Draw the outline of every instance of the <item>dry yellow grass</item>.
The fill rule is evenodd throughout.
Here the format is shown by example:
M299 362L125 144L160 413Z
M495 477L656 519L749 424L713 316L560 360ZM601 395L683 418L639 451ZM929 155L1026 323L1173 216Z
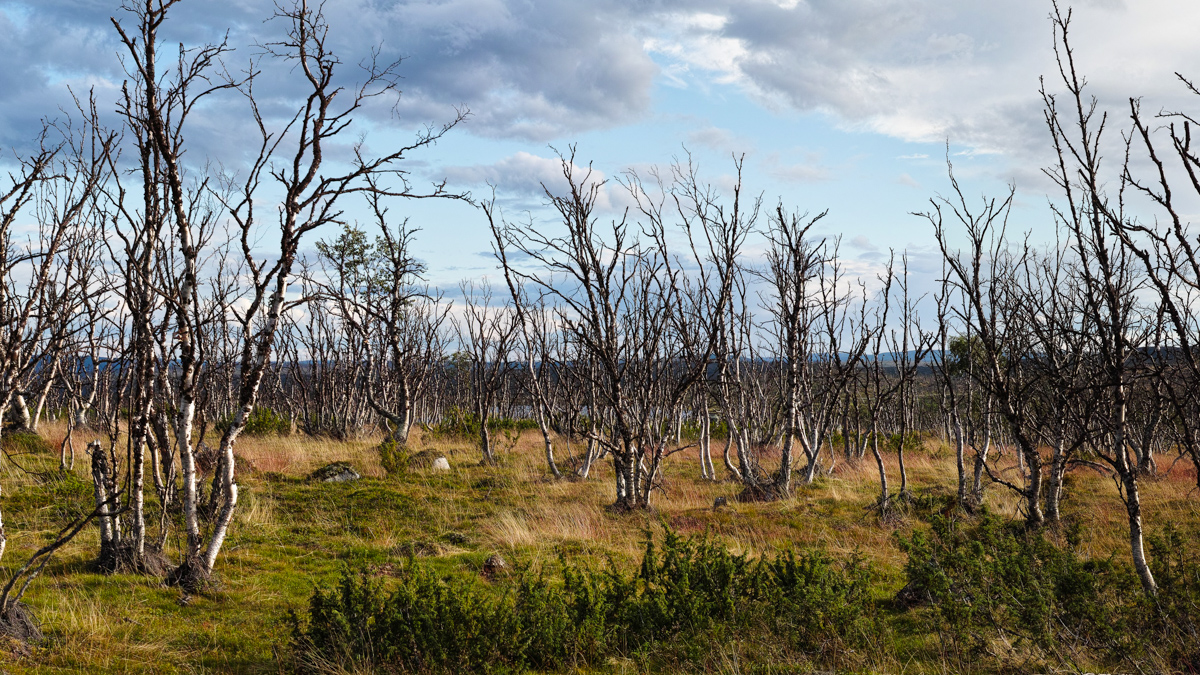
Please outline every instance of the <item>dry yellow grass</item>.
M244 436L238 439L234 453L250 462L256 470L292 476L305 476L317 468L336 461L347 461L354 465L363 475L379 477L385 473L374 450L377 439L342 441L330 438L317 438L298 435L265 437Z
M662 489L654 492L652 513L625 517L615 516L604 507L613 500L610 464L598 461L588 480L552 480L545 467L540 435L528 432L501 456L501 467L479 467L479 454L471 440L424 439L418 429L411 443L414 451L430 449L450 457L452 477L463 482L491 474L504 478L489 490L505 496L505 506L487 518L480 529L495 549L541 548L551 550L565 541L634 556L639 548L643 529L664 522L683 533L713 532L738 551L765 552L791 546L824 546L837 553L862 549L885 564L899 561L892 532L909 524L907 520L882 525L869 509L878 492L878 474L872 457L851 463L839 457L832 473L820 477L815 487L798 485L793 499L766 504L739 504L734 500L740 488L733 482L701 480L695 451L684 451L667 459ZM348 461L369 478L385 476L375 449L377 437L349 441L293 435L239 438L235 453L249 461L258 474L272 473L299 479L329 462ZM1126 515L1111 479L1087 468L1073 472L1063 506L1066 517L1083 522L1090 536L1085 543L1092 555L1120 554L1126 549ZM1200 504L1195 497L1194 468L1181 461L1165 476L1171 461L1162 461L1163 475L1142 480L1143 504L1148 524L1200 521ZM944 446L906 454L910 491L954 491L954 459ZM439 475L417 470L407 480L424 488L417 497L446 532L463 527L460 503L438 498ZM273 499L253 491L239 508L238 524L249 527L268 525L278 517ZM1021 497L996 484L988 489L985 503L992 512L1020 518ZM7 491L17 489L33 480L11 461L0 464L0 480ZM75 474L87 477L86 432L76 431L72 437L77 450ZM62 423L44 423L40 432L56 453L66 434ZM900 487L896 456L890 452L884 455L893 494ZM1009 478L1017 473L1014 453L1004 452L998 468ZM711 507L716 497L727 497L731 505L714 514ZM568 459L557 442L560 465L567 472ZM257 478L248 475L239 480L253 485ZM396 538L396 533L382 531L381 538ZM15 532L9 536L19 542L24 534ZM335 514L317 517L336 520Z
M789 548L821 547L840 557L857 551L874 562L887 585L898 587L904 558L895 538L921 523L912 515L881 523L870 507L878 494L878 478L873 459L839 463L812 486L798 486L791 499L767 503L737 503L737 483L702 480L694 449L669 457L650 512L619 514L606 508L614 499L610 463L597 462L589 480L553 480L546 471L540 436L529 432L501 456L498 466L480 466L480 454L471 439L413 438L412 451L431 450L449 457L450 473L421 470L386 478L371 438L348 442L297 436L241 438L235 451L256 469L238 479L244 487L234 526L217 567L224 589L180 608L178 592L153 579L129 576L102 577L86 572L98 544L94 529L87 530L59 555L33 587L29 599L54 642L30 656L3 664L9 672L103 671L152 672L261 672L276 667L273 650L286 641L285 610L302 607L315 583L329 580L346 563L400 561L411 551L449 569L472 569L495 551L522 566L552 565L560 554L631 564L638 558L646 535L666 524L681 534L711 535L733 551L758 556ZM9 547L3 565L11 569L63 524L45 481L6 461L0 464ZM1085 553L1128 559L1126 514L1111 480L1089 469L1073 472L1063 515L1086 526ZM1142 481L1145 516L1151 532L1168 522L1200 524L1200 510L1192 469L1181 461L1170 474ZM908 453L909 488L917 494L953 494L955 481L954 458L941 447ZM367 478L356 485L326 486L302 481L313 469L333 461L349 461ZM1020 498L1000 486L991 486L985 502L992 512L1019 519ZM66 429L49 423L40 431L53 446L53 456L15 458L57 468L57 448ZM76 433L76 476L87 482L86 434ZM899 487L895 455L885 456L893 491ZM168 540L168 554L175 555L181 542L176 529ZM571 462L558 442L560 468L567 472ZM1013 454L1007 451L1000 464L1011 475ZM726 497L730 505L713 511L715 498ZM732 655L724 670L738 672Z

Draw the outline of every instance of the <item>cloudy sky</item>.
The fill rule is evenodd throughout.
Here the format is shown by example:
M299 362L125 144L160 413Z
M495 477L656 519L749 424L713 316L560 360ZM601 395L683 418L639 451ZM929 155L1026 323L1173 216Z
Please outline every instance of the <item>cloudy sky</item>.
M843 238L844 255L868 268L893 248L927 252L932 243L928 225L910 214L946 188L946 143L960 177L972 192L999 192L1011 181L1019 189L1018 227L1048 233L1047 184L1038 171L1049 162L1038 87L1042 74L1055 89L1050 0L431 0L326 0L331 35L348 69L379 44L385 57L403 57L400 106L368 113L369 146L405 141L419 124L449 119L456 105L470 108L470 118L433 150L414 156L413 174L482 195L494 184L508 216L542 218L540 185L556 178L554 151L577 143L579 158L607 177L668 162L689 150L700 163L702 176L717 186L729 185L733 154L745 154L747 187L769 202L809 211L831 210L822 233ZM67 90L94 89L102 108L112 109L123 76L110 16L122 17L116 0L0 0L0 147L19 148L35 134L40 118L55 116L69 101ZM1150 111L1197 108L1173 73L1200 76L1200 3L1184 0L1075 0L1074 42L1093 92L1123 125L1129 96L1141 96ZM483 220L465 205L424 203L398 207L423 229L418 246L440 284L492 270ZM254 43L270 42L283 26L266 20L274 5L268 0L183 0L166 31L168 39L192 45L229 35L231 68L241 67L255 52ZM235 166L245 145L245 104L234 96L211 106L196 120L194 154ZM287 70L269 69L262 90L286 89ZM625 202L612 185L604 205L615 213Z

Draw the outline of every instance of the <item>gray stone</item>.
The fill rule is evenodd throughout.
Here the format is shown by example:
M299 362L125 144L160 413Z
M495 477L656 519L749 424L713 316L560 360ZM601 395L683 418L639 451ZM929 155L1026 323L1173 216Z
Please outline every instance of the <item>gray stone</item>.
M450 471L450 466L446 457L438 457L432 462L431 469L435 471Z
M347 482L359 480L361 476L351 465L345 462L336 462L317 469L309 475L309 481L332 482Z
M424 450L413 454L407 458L407 467L410 469L425 469L430 467L437 456L433 451L428 450Z
M503 558L499 554L495 554L488 557L482 568L482 574L488 578L492 578L501 573L506 572L507 564Z

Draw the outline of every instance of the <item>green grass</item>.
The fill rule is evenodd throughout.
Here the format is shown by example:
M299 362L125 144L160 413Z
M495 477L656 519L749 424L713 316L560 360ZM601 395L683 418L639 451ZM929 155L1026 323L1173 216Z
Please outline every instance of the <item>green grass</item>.
M615 514L604 507L612 501L611 466L597 464L589 481L555 481L546 476L539 439L530 434L496 466L482 466L470 440L414 441L416 450L432 447L448 455L453 470L443 474L420 470L386 476L370 441L344 443L293 436L243 438L237 449L257 470L239 477L241 496L235 521L216 566L219 588L180 605L180 592L152 578L124 575L105 577L88 571L99 544L92 526L56 556L25 597L48 639L28 651L1 648L0 667L10 673L98 672L265 673L288 669L288 610L304 613L315 588L333 583L345 569L367 568L385 581L413 555L437 575L477 576L485 558L498 552L516 569L551 569L562 555L576 563L632 569L640 559L647 530L660 533L663 523L682 535L708 535L732 551L756 557L791 549L819 549L840 560L860 551L873 567L872 591L887 619L886 639L867 662L880 672L941 673L946 666L938 636L930 632L921 610L901 611L889 602L903 584L905 558L897 539L926 524L916 513L884 525L867 508L876 495L873 464L846 465L782 503L736 504L737 484L702 481L694 454L673 455L665 468L664 491L655 493L652 513ZM6 577L65 522L89 509L90 493L86 455L79 454L73 475L48 480L27 474L6 460L0 467L1 506L8 538L0 579ZM1088 536L1081 548L1086 555L1126 560L1124 512L1109 480L1080 472L1064 505L1069 519L1082 523ZM1171 520L1189 532L1200 520L1191 477L1173 476L1146 482L1144 500L1150 530ZM751 661L770 657L766 645L741 645L714 635L705 668L723 672L762 672ZM910 456L910 485L939 495L951 490L954 460L917 452ZM356 483L310 483L303 479L312 469L335 460L349 460L365 477ZM57 470L60 429L44 429L45 447L21 456L20 465L35 472ZM987 499L992 512L1015 519L1017 500L994 486ZM638 660L612 659L600 668L606 672L638 672ZM177 522L168 538L167 555L174 556L182 544ZM157 530L157 505L150 499L151 537ZM728 497L731 505L714 512L711 507L716 496Z

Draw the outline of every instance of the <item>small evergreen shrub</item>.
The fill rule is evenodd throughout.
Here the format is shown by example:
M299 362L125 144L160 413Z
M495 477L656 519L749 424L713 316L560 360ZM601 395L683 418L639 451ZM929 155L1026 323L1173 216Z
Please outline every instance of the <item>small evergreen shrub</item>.
M728 424L726 420L722 418L718 418L710 421L709 435L711 440L716 441L722 441L728 438ZM682 427L682 437L690 441L695 441L699 439L701 435L701 421L693 419L688 419L683 422Z
M277 413L273 409L263 406L258 406L253 409L242 433L251 436L286 435L291 434L291 423L289 419ZM233 421L233 413L215 422L214 428L219 432L223 433L228 430Z
M412 560L390 592L364 572L345 572L334 588L314 590L307 617L291 616L293 649L301 666L333 662L343 668L395 672L472 672L551 671L597 664L617 655L671 663L703 661L711 656L713 635L747 641L782 642L789 650L827 661L844 659L848 648L865 648L878 633L875 608L869 593L870 570L858 557L842 565L820 552L786 553L769 560L751 561L706 538L682 538L668 531L659 550L649 539L639 571L626 574L612 565L602 572L560 559L561 582L542 574L524 573L515 583L493 587L475 578L441 578Z
M1152 618L1152 625L1146 627L1150 633L1157 633L1159 642L1164 646L1166 660L1179 671L1187 673L1200 673L1200 552L1196 548L1196 532L1187 537L1171 523L1163 531L1148 538L1151 570L1159 587L1158 597L1154 599L1142 598L1143 604L1139 616Z
M480 436L480 422L476 414L458 406L451 406L435 425L424 427L425 431L435 439L470 439ZM537 422L533 420L494 416L488 418L488 429L493 432L503 431L518 432L537 429Z
M977 523L964 527L939 515L932 516L929 531L918 530L899 543L909 558L904 568L909 583L904 592L910 597L922 597L933 604L932 622L961 659L993 652L993 639L1001 635L1022 658L1069 663L1081 649L1118 656L1142 653L1130 626L1140 586L1130 570L1110 560L1086 560L1073 549L1078 533L1068 533L1069 547L1059 548L1038 531L1028 531L1021 523L1008 523L986 513Z
M409 455L407 448L389 436L384 439L376 449L379 454L381 466L388 475L397 475L406 471L408 467Z

